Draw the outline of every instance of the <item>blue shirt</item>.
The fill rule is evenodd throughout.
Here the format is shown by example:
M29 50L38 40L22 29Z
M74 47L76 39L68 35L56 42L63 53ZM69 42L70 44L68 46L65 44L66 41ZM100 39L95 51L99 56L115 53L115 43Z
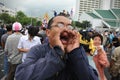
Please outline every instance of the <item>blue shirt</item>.
M98 76L96 71L90 66L89 65L86 54L83 48L81 47L75 49L69 53L68 53L65 55L61 49L61 48L57 46L53 48L50 48L49 44L42 44L44 45L39 45L32 47L30 51L27 56L26 61L18 66L16 71L15 76L16 80L98 80Z

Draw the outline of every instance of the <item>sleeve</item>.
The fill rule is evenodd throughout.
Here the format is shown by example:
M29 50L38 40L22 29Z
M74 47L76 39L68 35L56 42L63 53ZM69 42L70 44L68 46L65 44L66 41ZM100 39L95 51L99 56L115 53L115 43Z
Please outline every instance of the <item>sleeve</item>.
M77 74L78 79L81 80L98 80L98 76L96 71L89 65L88 61L87 56L83 48L82 47L74 49L71 53L70 51L69 58L69 63L70 61L72 65L71 65L73 70L75 74L76 76Z
M117 49L118 48L115 48L111 57L111 58L113 61L117 61L117 59L119 52Z
M109 62L105 51L103 51L99 54L98 55L98 59L99 57L98 61L103 67L107 67L111 65L110 64Z
M35 52L39 54L40 54L40 52L36 52L33 47L32 50L30 52L31 54L30 53L31 57L27 57L27 61L26 61L18 66L16 70L15 76L16 80L45 80L51 77L57 73L58 71L62 70L65 66L64 62L61 57L61 55L62 57L64 53L63 52L61 49L62 48L55 47L57 48L53 48L49 53L48 52L44 58L39 58L38 60L34 60L39 57L34 57L37 56L32 53L31 52Z
M4 40L3 34L1 38L1 43L5 43Z
M22 37L21 37L18 44L17 48L23 48L23 44Z
M6 41L4 50L7 54L8 50L8 46L9 40L8 41L9 37L9 35Z
M1 45L4 50L5 45L4 36L4 35L2 35L1 40Z
M38 39L38 44L41 44L41 41L39 36Z

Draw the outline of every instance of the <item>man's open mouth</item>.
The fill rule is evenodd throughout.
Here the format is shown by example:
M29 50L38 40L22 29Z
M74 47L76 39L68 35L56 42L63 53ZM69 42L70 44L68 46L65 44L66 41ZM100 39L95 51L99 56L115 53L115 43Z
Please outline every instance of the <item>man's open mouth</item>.
M69 33L67 31L63 31L62 33L61 31L60 38L60 39L63 44L67 44L69 39Z

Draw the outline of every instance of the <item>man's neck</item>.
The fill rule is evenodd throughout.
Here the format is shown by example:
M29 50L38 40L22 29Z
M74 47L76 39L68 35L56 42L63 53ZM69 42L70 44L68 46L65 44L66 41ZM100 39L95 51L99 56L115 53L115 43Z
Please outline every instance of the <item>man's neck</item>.
M7 34L12 34L12 31L8 31Z

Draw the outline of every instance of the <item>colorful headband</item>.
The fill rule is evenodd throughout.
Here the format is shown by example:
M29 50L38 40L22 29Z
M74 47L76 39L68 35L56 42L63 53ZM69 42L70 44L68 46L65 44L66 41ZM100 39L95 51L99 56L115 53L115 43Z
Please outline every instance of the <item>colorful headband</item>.
M96 49L94 45L93 44L93 39L91 37L90 40L91 41L85 40L82 39L82 35L80 33L80 43L85 45L89 45L89 49L91 49L91 53L90 51L91 55L94 55L94 53Z

